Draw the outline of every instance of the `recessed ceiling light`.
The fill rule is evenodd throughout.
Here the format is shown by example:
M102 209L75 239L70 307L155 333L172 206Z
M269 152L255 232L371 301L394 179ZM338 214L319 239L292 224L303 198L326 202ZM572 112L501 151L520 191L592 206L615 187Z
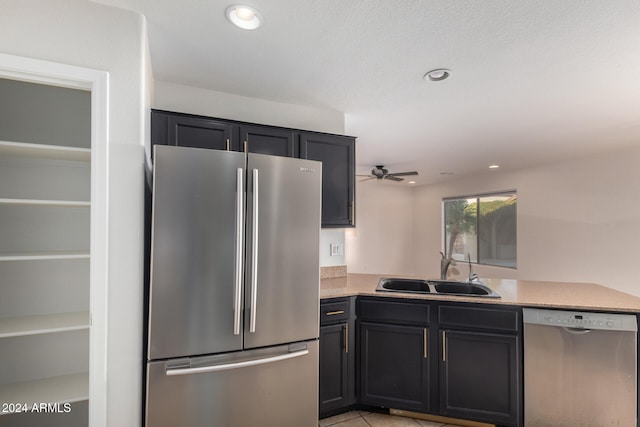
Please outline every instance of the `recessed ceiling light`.
M240 28L247 30L253 30L258 28L263 21L262 14L255 8L245 5L231 5L226 10L226 16L229 21Z
M437 81L441 81L446 79L450 76L451 72L447 69L442 68L440 69L436 69L429 71L422 77L426 80L435 82Z
M500 167L499 165L495 164L491 165L488 167L491 169L496 169Z
M408 181L408 184L414 184L417 182L415 181Z

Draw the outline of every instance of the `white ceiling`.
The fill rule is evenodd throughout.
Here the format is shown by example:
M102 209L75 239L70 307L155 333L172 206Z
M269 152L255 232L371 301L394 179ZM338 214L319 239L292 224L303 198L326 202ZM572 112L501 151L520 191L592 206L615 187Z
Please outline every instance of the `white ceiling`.
M357 137L357 173L367 173L373 165L383 164L392 172L417 169L419 185L443 179L440 172L453 172L457 175L485 171L490 164L500 163L502 172L640 142L640 0L247 0L265 16L264 26L254 31L241 30L226 22L224 10L236 1L205 0L97 0L103 3L143 13L147 17L152 63L155 79L270 100L332 109L346 113L346 133ZM422 80L426 71L442 67L452 70L451 79L435 83Z

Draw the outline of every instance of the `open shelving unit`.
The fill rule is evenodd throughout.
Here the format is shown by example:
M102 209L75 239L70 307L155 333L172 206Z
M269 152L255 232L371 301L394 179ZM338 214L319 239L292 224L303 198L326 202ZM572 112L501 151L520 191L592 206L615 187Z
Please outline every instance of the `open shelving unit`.
M109 86L109 73L102 70L0 53L0 402L19 401L73 409L67 413L44 412L0 414L0 427L87 427L107 424L107 370L108 278Z
M78 373L46 378L39 380L25 381L7 385L0 392L0 402L66 402L72 403L88 399L88 386L89 382L88 373Z
M45 403L72 403L86 401L89 397L89 331L91 323L89 308L89 272L90 252L89 248L91 201L91 150L87 148L8 141L0 141L0 271L0 402L18 402L29 405ZM7 420L24 414L10 414ZM0 426L5 416L0 413Z

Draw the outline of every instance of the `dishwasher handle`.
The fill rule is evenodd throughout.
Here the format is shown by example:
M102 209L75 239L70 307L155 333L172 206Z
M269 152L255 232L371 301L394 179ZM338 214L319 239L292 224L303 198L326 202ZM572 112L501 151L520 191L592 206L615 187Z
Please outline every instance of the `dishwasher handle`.
M565 331L571 334L576 335L584 335L589 333L593 330L591 329L576 328L570 327L562 327Z

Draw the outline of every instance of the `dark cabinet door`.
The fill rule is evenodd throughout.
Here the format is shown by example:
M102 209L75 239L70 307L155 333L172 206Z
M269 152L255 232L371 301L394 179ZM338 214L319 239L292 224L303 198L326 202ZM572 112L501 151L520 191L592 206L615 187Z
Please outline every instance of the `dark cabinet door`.
M298 157L298 152L295 135L293 131L286 129L258 126L241 125L240 128L240 136L243 146L246 144L246 151L252 153L264 154L288 157Z
M320 329L320 334L319 343L320 347L319 366L319 371L320 375L319 380L319 412L321 416L333 410L347 406L351 403L348 394L349 377L348 360L349 353L348 342L348 323L340 323L335 325L323 326Z
M360 401L365 404L425 412L429 412L429 380L428 327L394 325L365 322L361 322L359 327L360 357Z
M521 417L520 410L521 404L519 364L519 338L512 335L450 330L441 330L440 391L440 413L447 416L494 423L505 426L519 426Z
M356 400L355 393L355 321L351 314L355 312L355 298L339 298L335 299L322 300L320 306L320 320L319 393L319 414L321 418L349 410Z
M168 145L221 150L240 151L236 141L232 141L232 124L226 122L197 117L177 115L168 115L167 120L167 141Z
M300 157L323 162L322 217L322 227L326 228L351 227L355 226L355 138L323 134L300 133Z

